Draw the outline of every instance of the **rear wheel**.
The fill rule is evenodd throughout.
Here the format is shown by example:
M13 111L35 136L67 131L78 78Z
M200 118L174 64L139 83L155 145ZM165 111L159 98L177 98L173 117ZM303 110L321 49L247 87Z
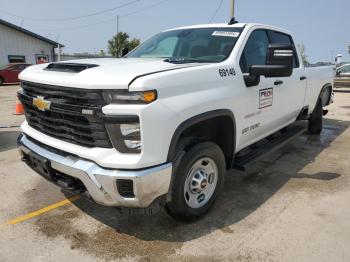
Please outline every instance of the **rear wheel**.
M166 209L170 215L177 219L188 221L192 221L206 214L215 201L221 190L223 185L226 168L224 155L219 146L211 142L201 142L183 153L181 157L176 159L177 163L174 163L174 180L172 184L170 200L166 205Z
M315 108L313 112L310 117L308 126L308 130L310 134L314 134L318 135L322 132L323 124L323 108L322 99L319 99Z
M0 86L3 85L4 81L0 76Z

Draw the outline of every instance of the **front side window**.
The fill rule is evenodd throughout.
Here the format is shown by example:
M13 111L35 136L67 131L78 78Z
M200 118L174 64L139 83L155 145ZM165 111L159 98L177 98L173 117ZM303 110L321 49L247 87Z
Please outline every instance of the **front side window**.
M240 59L240 66L243 74L244 73L249 73L249 70L250 66L255 65L265 65L266 61L268 45L269 45L269 41L266 30L256 30L251 33L251 34L247 42Z
M126 58L161 58L168 59L168 61L187 62L220 62L226 60L231 53L239 37L242 30L239 28L193 28L191 29L186 29L174 30L163 32L151 38L127 55Z

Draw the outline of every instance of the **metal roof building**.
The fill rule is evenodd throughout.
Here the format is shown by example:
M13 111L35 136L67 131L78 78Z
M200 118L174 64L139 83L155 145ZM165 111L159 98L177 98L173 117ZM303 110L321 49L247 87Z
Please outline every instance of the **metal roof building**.
M0 65L11 63L23 63L34 64L46 62L51 62L55 60L54 52L54 48L58 47L58 43L49 39L32 32L8 22L0 19ZM61 43L59 47L64 47Z

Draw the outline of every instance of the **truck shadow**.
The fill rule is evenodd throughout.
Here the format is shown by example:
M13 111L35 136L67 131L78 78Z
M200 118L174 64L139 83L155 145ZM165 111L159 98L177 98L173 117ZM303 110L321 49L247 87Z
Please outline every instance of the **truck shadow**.
M114 209L101 206L82 199L73 203L87 214L113 229L118 233L125 234L146 241L156 240L170 242L183 242L201 237L219 229L224 233L233 233L229 226L241 221L253 213L282 188L289 180L298 181L289 190L298 190L298 184L305 191L308 184L317 183L312 185L310 190L315 187L323 189L321 185L333 180L341 179L341 175L336 173L324 172L313 173L309 174L303 170L308 164L312 163L321 152L329 147L332 142L350 126L350 122L326 119L324 131L321 136L312 136L305 134L297 138L284 147L254 164L248 172L229 171L226 177L225 187L223 192L209 214L199 221L188 224L177 222L171 218L164 212L151 215L130 215L120 214Z

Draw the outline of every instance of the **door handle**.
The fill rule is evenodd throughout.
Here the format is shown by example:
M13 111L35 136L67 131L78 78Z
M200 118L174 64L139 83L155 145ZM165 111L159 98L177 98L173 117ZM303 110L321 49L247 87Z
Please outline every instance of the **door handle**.
M283 81L281 80L276 80L274 83L274 85L282 85L283 83Z
M302 81L307 79L307 77L305 76L301 76L300 79Z

